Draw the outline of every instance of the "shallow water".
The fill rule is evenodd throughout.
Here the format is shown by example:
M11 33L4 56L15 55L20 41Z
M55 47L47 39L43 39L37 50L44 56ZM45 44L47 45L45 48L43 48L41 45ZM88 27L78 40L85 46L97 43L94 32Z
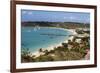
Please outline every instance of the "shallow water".
M48 47L56 45L62 42L62 43L70 37L68 36L72 34L72 33L66 30L59 28L54 28L42 27L38 28L32 27L22 27L21 32L21 47L22 49L27 48L32 52L39 50L41 48L46 49Z

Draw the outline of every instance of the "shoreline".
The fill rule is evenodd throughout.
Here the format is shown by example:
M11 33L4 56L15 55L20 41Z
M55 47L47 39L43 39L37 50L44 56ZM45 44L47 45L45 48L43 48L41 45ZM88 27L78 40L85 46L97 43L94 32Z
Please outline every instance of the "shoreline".
M75 36L70 36L69 38L64 41L57 44L51 45L53 46L49 46L46 48L41 49L44 51L45 50L51 51L49 50L54 50L54 47L62 46L62 43L68 43L68 40L72 40L74 37ZM37 57L41 55L42 54L45 54L43 52L41 53L39 51L36 51L32 52L32 55L36 55L34 56ZM72 35L76 35L77 33L76 34L75 29L68 29L70 30L62 28L60 29L66 30L72 33ZM52 28L50 27L48 27L48 28ZM54 28L56 28L55 26ZM47 28L47 27L46 27L46 28Z

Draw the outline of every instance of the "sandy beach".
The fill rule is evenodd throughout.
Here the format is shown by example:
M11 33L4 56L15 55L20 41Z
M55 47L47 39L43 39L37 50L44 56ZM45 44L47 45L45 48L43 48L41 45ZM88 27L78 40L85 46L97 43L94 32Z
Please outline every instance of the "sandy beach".
M68 40L72 40L74 37L75 36L70 36L69 38L64 41L57 44L55 44L46 48L41 49L44 51L44 50L48 50L49 51L54 49L54 47L62 46L62 43L68 43ZM36 51L31 54L36 56L34 57L37 57L44 54L43 52L41 53L38 51ZM70 32L74 34L72 35L76 35L77 33L76 34L75 29L68 29L60 28L62 29ZM49 28L51 28L50 26Z

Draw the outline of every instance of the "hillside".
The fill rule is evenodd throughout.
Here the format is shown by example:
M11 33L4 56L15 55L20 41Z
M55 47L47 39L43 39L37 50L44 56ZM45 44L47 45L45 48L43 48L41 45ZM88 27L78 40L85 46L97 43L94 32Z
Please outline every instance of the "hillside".
M22 26L27 27L25 26L32 27L38 26L43 27L58 27L70 29L70 28L74 29L75 28L82 28L86 27L89 28L90 26L88 23L84 24L84 23L70 22L21 22Z

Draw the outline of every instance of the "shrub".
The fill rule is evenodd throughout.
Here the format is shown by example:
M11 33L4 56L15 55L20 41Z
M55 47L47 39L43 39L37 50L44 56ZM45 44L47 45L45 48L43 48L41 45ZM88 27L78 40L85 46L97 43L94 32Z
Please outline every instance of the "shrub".
M31 54L29 50L30 49L22 49L21 54L21 60L22 64L24 62L31 62L35 61L34 58L34 56L31 56Z

